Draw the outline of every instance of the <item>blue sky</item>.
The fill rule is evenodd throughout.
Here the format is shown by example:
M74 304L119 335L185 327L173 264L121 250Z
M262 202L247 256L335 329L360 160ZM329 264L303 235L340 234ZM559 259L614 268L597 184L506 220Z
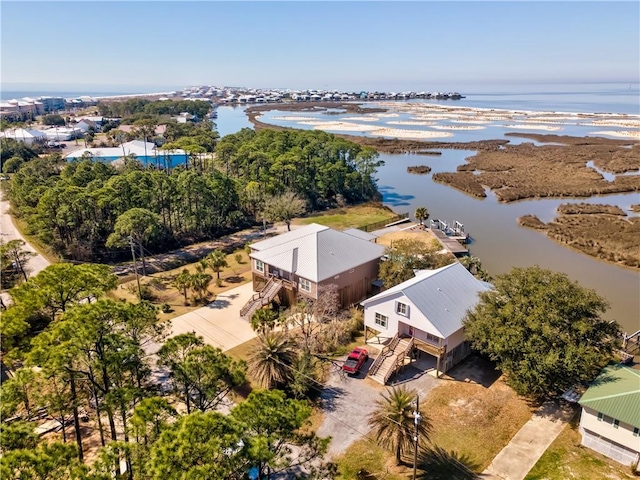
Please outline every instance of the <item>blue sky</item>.
M52 87L106 87L116 90L139 86L175 87L198 84L294 88L383 89L463 89L467 85L597 82L637 83L640 72L640 2L246 2L23 2L1 1L1 78L4 90L28 84Z

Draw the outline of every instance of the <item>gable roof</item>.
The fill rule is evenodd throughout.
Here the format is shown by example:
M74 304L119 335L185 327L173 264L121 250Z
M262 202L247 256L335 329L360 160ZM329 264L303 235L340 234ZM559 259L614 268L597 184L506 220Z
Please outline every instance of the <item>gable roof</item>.
M368 262L378 259L383 255L385 247L318 224L309 225L251 245L254 252L250 257L317 283Z
M640 428L640 372L620 364L616 364L605 367L580 399L579 404L636 427Z
M457 262L435 270L424 270L417 272L416 277L386 290L360 303L365 307L369 304L395 295L399 293L408 298L428 320L444 339L462 327L462 321L469 309L475 307L479 300L479 293L489 290L491 287L475 278L461 263Z

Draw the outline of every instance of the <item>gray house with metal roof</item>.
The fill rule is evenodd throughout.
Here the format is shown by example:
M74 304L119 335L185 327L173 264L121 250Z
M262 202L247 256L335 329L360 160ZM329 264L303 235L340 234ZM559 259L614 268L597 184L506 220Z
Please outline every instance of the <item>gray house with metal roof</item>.
M475 307L479 300L479 294L490 289L491 285L476 278L461 264L457 262L435 270L418 271L414 278L406 281L362 302L364 309L365 340L371 331L379 338L390 339L383 352L370 369L371 378L384 384L395 371L404 364L405 357L415 348L436 358L436 373L445 372L466 357L470 351L469 343L465 341L463 321L467 311Z
M640 457L640 371L620 364L606 366L579 400L582 410L580 425L580 431L582 435L582 444L606 456L626 465L637 464Z
M241 312L243 317L248 317L254 311L278 296L282 303L289 304L300 298L316 299L323 286L336 285L342 308L361 301L372 290L372 282L377 279L379 263L386 247L374 243L375 238L363 232L344 231L340 232L319 224L311 224L251 245L252 272L254 291L258 292Z

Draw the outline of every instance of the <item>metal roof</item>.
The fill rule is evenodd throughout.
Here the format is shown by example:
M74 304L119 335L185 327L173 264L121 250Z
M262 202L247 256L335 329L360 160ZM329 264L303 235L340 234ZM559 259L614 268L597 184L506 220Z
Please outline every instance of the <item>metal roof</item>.
M380 300L400 292L408 298L420 311L440 334L444 339L462 328L462 322L468 310L474 308L479 300L479 293L489 290L491 287L475 278L461 263L457 262L435 270L425 270L419 271L417 276L360 303L365 306L370 303Z
M378 259L383 255L385 247L318 224L312 224L251 245L252 249L257 250L250 256L267 264L299 276L317 283L368 262Z
M364 240L371 241L377 238L377 235L370 233L354 228L350 228L342 231L345 233Z
M605 367L587 390L579 401L580 406L589 408L640 429L640 371L628 367L621 364L616 364Z

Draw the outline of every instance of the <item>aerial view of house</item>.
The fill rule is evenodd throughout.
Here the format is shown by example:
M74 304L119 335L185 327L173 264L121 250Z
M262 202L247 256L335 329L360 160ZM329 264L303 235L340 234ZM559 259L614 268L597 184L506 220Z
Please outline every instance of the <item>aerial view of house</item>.
M470 352L469 344L465 340L462 322L468 310L474 307L479 300L478 294L491 288L490 284L477 280L461 263L454 263L435 270L419 271L415 277L362 302L364 308L365 340L372 330L381 339L392 338L388 352L388 359L375 364L370 372L373 379L385 383L395 369L395 358L414 347L423 352L436 358L436 373L445 372L465 358Z
M578 402L582 408L580 424L580 431L582 435L582 444L596 451L625 465L637 464L640 457L640 371L621 364L608 365L594 381Z
M295 230L251 245L252 272L254 291L262 293L262 301L248 304L241 315L248 316L260 306L268 303L278 295L283 303L292 304L298 296L316 300L323 287L333 285L337 287L341 306L345 307L361 300L372 290L372 283L377 278L379 262L386 248L369 240L368 234L360 231L357 235L349 231L341 232L316 223Z

